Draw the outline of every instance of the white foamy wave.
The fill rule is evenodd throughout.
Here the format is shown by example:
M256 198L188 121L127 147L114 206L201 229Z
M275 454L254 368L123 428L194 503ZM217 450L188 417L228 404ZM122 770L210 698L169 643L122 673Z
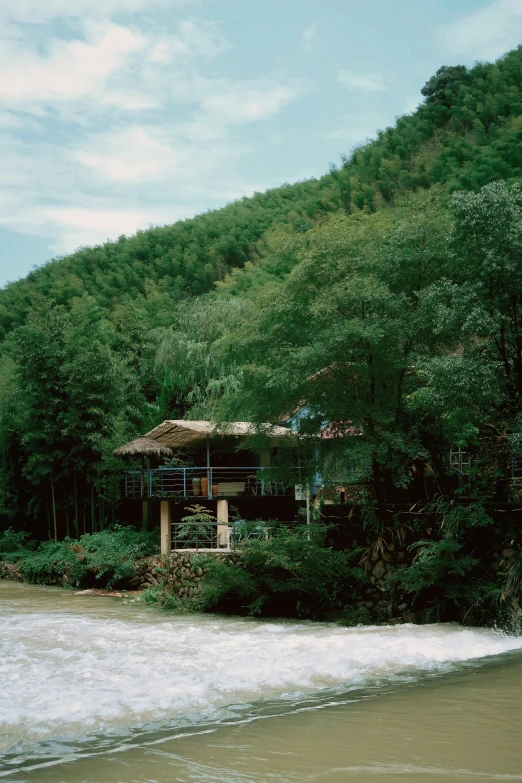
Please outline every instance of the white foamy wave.
M312 693L324 688L363 685L410 670L437 670L446 665L522 648L522 640L484 629L467 629L452 625L375 627L347 629L325 624L277 623L191 616L170 618L142 610L123 619L107 618L98 611L94 617L77 613L11 613L0 619L0 735L4 735L4 748L13 738L34 741L61 735L78 735L120 727L138 725L196 713L210 716L219 707L265 698L281 698Z

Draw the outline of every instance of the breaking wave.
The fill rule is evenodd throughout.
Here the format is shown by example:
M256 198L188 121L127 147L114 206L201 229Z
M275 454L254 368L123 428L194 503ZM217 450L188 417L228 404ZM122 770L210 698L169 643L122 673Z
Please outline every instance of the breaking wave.
M341 628L332 624L262 621L206 616L167 616L151 610L134 610L127 606L105 613L102 607L86 614L75 608L64 611L17 612L12 606L0 616L0 749L59 736L72 737L175 720L191 724L201 717L214 720L225 705L242 705L266 699L296 700L321 692L340 693L393 680L415 672L437 672L454 669L457 664L522 648L522 637L510 637L492 630L446 625Z

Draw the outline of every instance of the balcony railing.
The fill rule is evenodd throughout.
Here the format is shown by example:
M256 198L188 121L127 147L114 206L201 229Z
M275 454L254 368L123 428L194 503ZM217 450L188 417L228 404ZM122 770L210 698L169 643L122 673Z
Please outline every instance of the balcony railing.
M277 469L272 467L214 467L164 468L127 472L125 476L125 498L197 498L206 499L242 496L278 496L293 495L303 482L298 468Z
M172 524L171 543L172 550L188 550L193 551L213 549L229 551L238 547L249 541L266 539L273 534L273 527L270 523L248 522L242 519L236 519L228 525L223 525L216 522L201 523L195 522L177 522Z

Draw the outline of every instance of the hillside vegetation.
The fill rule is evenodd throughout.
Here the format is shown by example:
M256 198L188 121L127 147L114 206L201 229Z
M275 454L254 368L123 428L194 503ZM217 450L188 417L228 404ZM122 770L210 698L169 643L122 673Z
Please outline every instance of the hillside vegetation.
M522 174L522 52L519 48L493 64L479 64L469 70L462 66L442 67L423 89L425 101L413 114L399 118L394 127L378 132L376 140L355 149L342 165L323 177L275 189L236 202L219 210L161 228L155 228L93 248L85 248L67 257L54 260L0 291L0 338L24 321L38 295L69 307L74 297L90 293L98 305L112 312L122 301L146 302L156 288L176 301L180 295L198 295L212 289L214 282L222 279L230 270L263 256L263 245L257 243L272 226L283 223L296 232L307 230L311 221L338 210L350 214L375 211L421 189L438 186L447 193L459 188L475 190L496 179L517 180Z
M325 176L241 199L225 208L56 259L0 292L0 517L3 525L30 529L41 538L96 532L118 519L119 479L124 465L111 455L114 448L169 414L275 419L305 400L310 414L300 423L304 431L315 432L322 421L351 422L366 435L355 443L343 438L339 463L357 465L357 479L372 482L378 500L395 488L405 490L427 470L442 477L447 452L452 443L472 447L485 425L516 433L522 384L520 273L521 197L515 186L522 173L522 48L494 63L441 68L423 89L424 104L353 152Z

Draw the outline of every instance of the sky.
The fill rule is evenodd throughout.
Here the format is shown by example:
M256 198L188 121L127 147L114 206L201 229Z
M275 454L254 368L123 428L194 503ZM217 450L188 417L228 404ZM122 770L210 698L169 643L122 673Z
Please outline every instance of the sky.
M325 173L329 165L418 105L422 87L439 66L493 59L522 42L522 0L290 0L0 0L0 287L50 259L152 225L161 225L221 206L252 193Z

